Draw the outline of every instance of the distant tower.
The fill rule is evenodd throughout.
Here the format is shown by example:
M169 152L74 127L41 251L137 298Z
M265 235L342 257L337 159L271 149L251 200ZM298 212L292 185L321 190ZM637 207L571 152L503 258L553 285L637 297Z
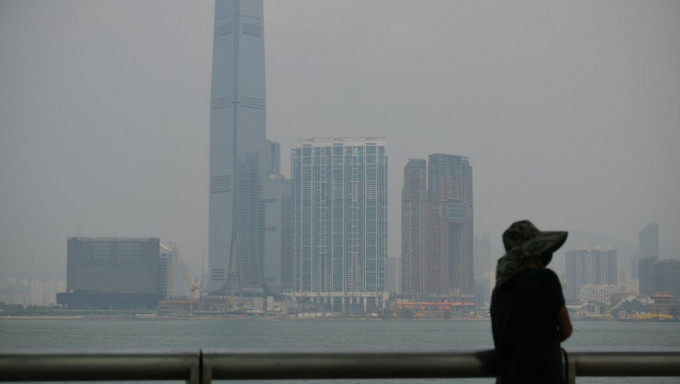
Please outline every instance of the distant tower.
M658 224L656 222L652 222L639 231L639 243L640 257L644 258L647 257L652 257L658 260L659 256Z
M291 169L293 184L293 210L294 214L293 259L294 292L314 292L339 294L351 300L355 294L387 292L387 161L384 138L330 138L301 140L299 145L291 151Z
M657 260L653 257L638 258L638 269L639 289L639 293L649 296L653 296L657 291Z
M283 175L275 174L270 174L266 182L264 191L265 211L265 283L272 293L280 293L292 287L292 196L292 183L290 179L286 179Z
M485 233L479 238L474 236L474 266L475 276L476 282L481 282L482 274L489 272L494 271L496 266L492 261L491 252L491 242L489 233Z
M608 247L602 250L600 247L591 250L591 255L592 259L594 280L591 284L600 285L613 285L618 283L617 251Z
M578 301L579 297L579 290L581 286L589 283L588 275L587 272L590 254L589 250L585 248L567 251L565 255L566 273L566 300Z
M472 168L467 157L443 154L434 154L429 156L428 173L428 190L431 207L429 212L430 240L430 292L442 294L447 293L470 295L474 295L473 233L473 209Z
M680 299L680 260L676 259L664 259L657 262L656 272L657 274L657 292L666 292L674 295L675 299Z
M264 271L264 205L262 197L262 190L268 166L266 155L266 119L263 14L263 0L217 0L215 6L214 39L212 73L210 130L209 238L209 277L207 291L218 294L230 293L233 287L236 295L259 294L263 293Z
M271 175L276 175L280 174L280 143L273 141L267 140L267 173Z
M582 286L587 285L614 285L618 283L617 257L617 251L610 248L603 249L599 248L590 249L582 248L581 249L573 250L566 252L565 258L566 268L566 299L574 301L579 300L579 292Z
M427 164L425 159L410 159L404 169L404 185L402 189L401 207L402 279L401 289L403 294L422 294L429 293L428 230Z
M487 233L483 233L481 238L474 236L474 262L475 284L481 284L484 288L484 292L491 292L493 287L492 282L495 275L495 264L492 260L490 235ZM476 292L478 292L480 288L476 288Z

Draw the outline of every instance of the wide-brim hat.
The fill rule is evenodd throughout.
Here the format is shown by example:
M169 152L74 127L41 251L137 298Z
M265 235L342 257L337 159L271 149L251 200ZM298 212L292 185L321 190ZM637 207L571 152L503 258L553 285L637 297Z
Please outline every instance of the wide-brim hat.
M503 241L506 252L518 247L521 248L522 253L526 256L539 256L546 253L552 253L559 249L566 241L568 234L566 231L541 231L528 220L523 220L514 223L503 233Z
M567 238L567 231L539 231L529 220L523 220L514 223L503 233L503 242L507 253L499 259L496 268L496 286L500 287L504 283L522 271L528 268L529 260L533 258L540 260L543 266L547 266L552 259L552 253L561 247L565 242Z

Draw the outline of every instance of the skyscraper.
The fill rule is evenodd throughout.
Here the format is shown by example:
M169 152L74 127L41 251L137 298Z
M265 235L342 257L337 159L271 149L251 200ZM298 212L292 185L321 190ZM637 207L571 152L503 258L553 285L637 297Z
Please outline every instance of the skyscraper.
M291 202L292 184L290 180L279 174L269 174L264 190L265 212L265 255L264 264L265 282L270 291L279 293L292 287L291 259L292 248L291 244L292 238L292 221Z
M618 280L617 251L608 247L604 249L597 247L591 250L591 255L593 259L593 270L594 279L593 284L598 285L610 285L617 284Z
M468 158L454 155L434 154L429 156L429 163L421 159L410 159L404 169L404 185L402 191L402 294L438 295L474 295L473 219L472 170Z
M293 184L293 215L294 219L293 258L294 292L327 292L329 297L342 297L344 307L346 298L360 297L362 293L387 292L387 161L384 138L333 138L305 140L291 152L291 168Z
M430 293L448 293L469 295L474 294L473 233L473 205L472 182L472 168L467 157L443 154L433 154L429 156L428 171L428 193L431 206L429 213L430 257Z
M483 274L490 272L495 272L496 265L491 255L491 241L489 233L485 233L480 237L474 237L474 264L475 278L476 282L481 282L483 279Z
M638 273L639 293L644 295L653 296L657 291L657 259L653 257L644 257L638 259L637 263L638 265Z
M568 300L577 301L579 297L579 290L581 286L590 283L588 277L587 268L588 270L589 258L590 254L588 249L584 248L580 249L567 251L565 256L566 272L566 299Z
M652 264L660 258L658 235L658 223L652 222L639 231L639 252L632 258L631 273L632 277L639 280L640 284L640 292L651 290L653 285L650 281L650 269L646 267ZM644 293L651 296L653 293ZM643 271L639 270L642 268L647 268Z
M483 286L485 294L484 298L487 300L490 296L491 291L495 285L495 273L496 261L492 258L491 247L491 241L489 233L484 233L480 237L474 236L474 268L476 292L479 292L479 283Z
M680 260L674 259L665 259L659 260L651 256L639 259L639 293L650 296L652 296L658 292L673 294L676 298L680 297Z
M209 279L207 290L214 293L226 293L234 290L236 294L258 294L263 291L264 271L264 206L262 190L268 166L266 155L266 109L263 16L263 0L216 0L215 11L211 97L210 133L209 236Z
M652 222L639 231L639 244L640 256L641 258L650 257L659 258L658 224L656 222Z
M617 251L610 248L603 249L599 248L589 249L583 248L566 252L565 260L566 268L566 299L574 301L579 300L579 290L585 285L613 285L618 283L617 256Z
M680 298L680 260L676 259L664 259L657 262L656 270L657 288L657 292L664 292L672 294L676 299Z
M401 213L402 272L402 294L425 294L429 293L428 223L427 170L426 159L410 159L404 169L404 185L402 190Z

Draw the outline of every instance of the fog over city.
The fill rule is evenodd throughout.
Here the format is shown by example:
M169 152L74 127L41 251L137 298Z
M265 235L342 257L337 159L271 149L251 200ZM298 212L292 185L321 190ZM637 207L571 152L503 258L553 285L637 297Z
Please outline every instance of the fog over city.
M628 268L628 259L638 239L638 231L652 221L658 222L661 257L680 257L680 57L680 2L663 1L477 2L460 1L344 0L328 1L264 0L268 139L281 142L282 172L289 177L289 151L299 137L385 136L389 163L389 257L400 257L400 196L406 160L441 153L468 156L473 170L475 235L491 234L494 255L501 256L500 236L512 221L529 218L541 229L574 231L562 251L579 246L578 238L598 239L599 245L630 244L628 251L620 249L620 268ZM208 245L208 173L211 65L213 41L214 1L145 0L77 1L0 0L0 278L66 279L66 238L74 236L160 237L161 242L175 241L195 271L200 268L202 248ZM563 269L563 254L552 263Z

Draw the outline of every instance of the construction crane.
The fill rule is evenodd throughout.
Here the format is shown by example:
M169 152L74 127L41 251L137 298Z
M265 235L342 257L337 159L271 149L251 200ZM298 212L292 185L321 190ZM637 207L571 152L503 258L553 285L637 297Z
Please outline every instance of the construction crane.
M173 253L176 257L180 270L190 291L190 313L193 314L193 306L195 298L195 291L201 289L202 283L202 276L197 279L192 279L187 266L180 253L178 246L173 242L169 242L171 248Z
M206 249L204 246L202 249L201 271L198 281L199 297L200 300L202 298L203 286L203 281L205 273L205 265Z
M202 254L201 273L199 277L200 278L192 279L189 285L190 293L190 313L193 313L193 303L195 299L197 290L199 293L199 301L201 298L203 286L203 280L205 261L205 248L204 246Z

